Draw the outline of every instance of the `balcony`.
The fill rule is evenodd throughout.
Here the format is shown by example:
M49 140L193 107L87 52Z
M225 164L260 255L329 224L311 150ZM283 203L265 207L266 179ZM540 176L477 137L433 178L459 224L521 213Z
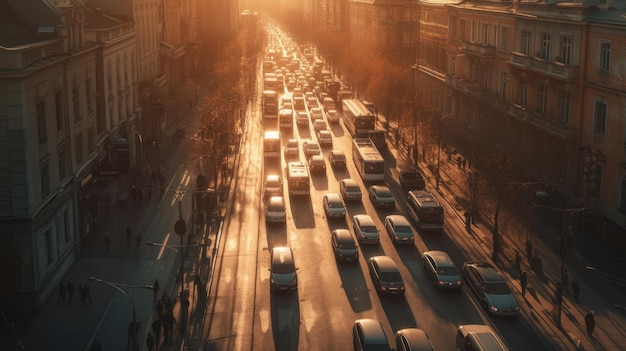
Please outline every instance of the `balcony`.
M548 116L543 115L529 111L527 111L528 115L528 119L531 124L536 127L566 142L573 142L575 139L575 128L569 125L564 124L559 121L553 119Z
M578 72L579 66L574 66L566 65L560 62L544 60L538 57L533 57L517 52L510 52L509 64L518 68L531 70L538 73L555 78L570 81L574 81L578 79Z
M477 100L489 106L493 109L505 111L508 107L507 102L496 94L481 88L477 85L448 75L446 78L448 85L460 93Z
M469 54L485 58L490 58L495 57L496 51L495 47L485 44L467 41L463 41L461 45L461 50L466 53Z

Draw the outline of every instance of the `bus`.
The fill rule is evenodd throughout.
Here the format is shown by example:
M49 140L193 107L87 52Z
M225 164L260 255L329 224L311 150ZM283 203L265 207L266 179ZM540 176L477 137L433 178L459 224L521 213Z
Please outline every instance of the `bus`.
M263 118L278 118L278 105L279 105L277 92L273 90L265 90L262 94L262 110Z
M310 182L308 165L304 162L301 161L297 162L288 162L288 190L290 195L310 195Z
M384 159L370 138L353 138L353 158L356 168L364 182L380 182L384 181Z
M443 208L432 193L421 190L413 190L408 193L407 208L408 217L415 222L417 229L425 231L443 231L444 213Z
M343 120L347 130L353 138L364 138L368 137L368 132L375 129L376 118L366 106L358 99L344 99L342 102Z
M266 131L264 135L263 146L264 153L264 157L269 158L280 158L281 152L281 146L280 133L277 131Z

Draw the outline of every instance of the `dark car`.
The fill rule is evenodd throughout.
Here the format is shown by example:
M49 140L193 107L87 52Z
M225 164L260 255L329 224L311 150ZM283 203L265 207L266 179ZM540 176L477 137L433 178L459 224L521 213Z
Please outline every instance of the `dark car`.
M373 185L368 188L369 197L373 204L378 207L395 207L395 198L393 194L387 186L381 185Z
M408 191L415 190L425 190L425 181L421 173L416 170L410 169L408 170L401 170L399 173L399 181L402 188Z
M405 292L405 287L401 276L397 266L391 258L387 256L374 256L369 259L368 265L371 278L377 292L381 294L396 295L403 295Z
M359 241L359 242L364 243L378 244L380 241L379 232L371 216L364 214L360 214L352 217L353 228L355 235Z
M334 149L329 153L329 161L331 165L331 167L336 168L345 168L346 166L346 156L345 154L342 150Z
M388 340L381 323L379 321L372 319L360 319L355 321L353 328L353 342L355 351L391 351L391 347Z
M445 289L460 289L462 285L461 275L458 269L448 254L443 251L427 251L422 254L422 264L432 281L434 287Z
M505 279L496 268L488 263L480 262L466 262L463 266L463 274L468 284L477 296L482 307L492 314L502 316L515 316L519 314L520 307Z
M326 170L326 165L323 156L319 155L313 155L309 160L308 164L310 173L313 174L319 173L320 174L325 174Z
M336 260L349 261L357 261L359 256L357 245L355 241L353 236L348 229L337 229L331 232L331 242Z
M270 273L270 286L271 290L293 290L297 289L297 271L292 250L288 247L275 247L271 249L269 269Z
M414 328L405 328L397 331L395 335L396 345L396 351L434 351L431 341L426 333L422 329Z
M390 215L386 216L384 221L386 230L389 236L393 243L398 244L413 244L415 240L414 233L409 221L405 216L401 215Z

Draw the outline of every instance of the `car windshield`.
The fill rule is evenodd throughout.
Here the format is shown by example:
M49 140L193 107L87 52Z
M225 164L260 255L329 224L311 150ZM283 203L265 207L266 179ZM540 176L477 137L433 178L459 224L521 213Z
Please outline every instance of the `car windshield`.
M441 275L446 275L450 276L454 275L458 275L458 270L454 267L439 267L437 271L438 274Z
M403 233L408 234L412 233L412 230L410 226L398 225L400 226L395 226L395 232L398 233Z
M286 274L295 272L295 265L292 263L283 263L281 264L275 264L273 268L273 273L278 274Z
M377 193L377 196L380 198L392 198L393 196L393 195L389 190L385 189L381 190L380 189Z
M356 248L356 245L353 240L347 240L347 239L338 242L338 247L344 249L352 249Z
M332 208L343 208L343 204L341 202L337 201L330 201L328 204L329 207Z
M508 286L505 282L490 282L492 283L487 283L486 286L485 292L489 294L495 294L499 295L510 294L510 290Z
M380 280L386 282L398 282L402 281L402 279L400 274L401 273L393 271L395 272L381 272L380 275Z
M372 233L377 231L376 227L375 226L365 225L361 227L361 231L364 232Z

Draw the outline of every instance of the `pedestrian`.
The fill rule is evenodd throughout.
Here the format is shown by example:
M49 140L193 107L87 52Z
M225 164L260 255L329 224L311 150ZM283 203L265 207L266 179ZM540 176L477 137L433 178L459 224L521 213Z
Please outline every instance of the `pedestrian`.
M160 319L153 321L152 326L152 331L154 335L155 343L156 348L158 348L158 344L159 346L161 332L162 324Z
M111 239L109 234L107 231L104 236L104 241L107 254L110 251Z
M66 286L66 288L68 296L69 304L73 303L72 302L73 295L74 291L74 288L72 280L69 280Z
M148 348L148 351L152 351L154 350L155 342L153 334L149 331L147 336L146 339L146 344Z
M133 185L131 188L131 191L132 203L134 207L137 203L137 199L138 195L136 187Z
M128 226L126 231L127 243L130 244L131 237L132 235L132 231L130 227L131 226Z
M66 302L65 301L66 289L66 287L64 282L61 282L59 286L58 293L58 297L57 304Z
M584 318L585 320L585 324L588 336L591 338L594 330L595 328L595 322L594 311L592 310L586 314Z
M520 256L519 251L516 250L515 253L515 266L518 272L521 272L521 254Z
M467 231L471 231L471 211L467 210L464 214L465 220L466 229Z
M153 284L153 303L156 303L159 290L160 290L160 285L158 277Z
M578 282L576 277L574 277L571 284L574 297L575 301L578 302L578 298L580 293L580 286Z
M562 285L563 289L565 292L569 292L568 287L568 283L569 279L568 275L568 271L565 267L563 274Z
M526 290L528 282L527 274L526 271L522 271L520 277L521 292L523 297L525 297Z
M137 233L135 240L136 242L136 246L135 248L137 253L140 249L140 246L142 242L142 238L140 234L141 233Z

